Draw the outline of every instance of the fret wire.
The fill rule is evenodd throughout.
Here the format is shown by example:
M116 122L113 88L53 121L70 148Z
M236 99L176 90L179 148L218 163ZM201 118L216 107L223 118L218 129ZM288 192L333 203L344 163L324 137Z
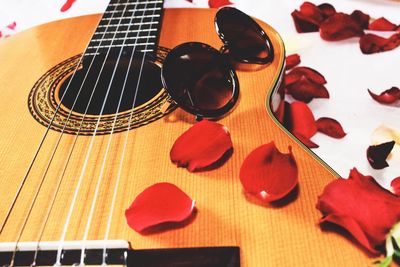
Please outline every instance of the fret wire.
M140 13L145 14L153 15L162 14L160 6L159 8L150 9L146 9L130 10L123 12L120 10L116 10L111 12L106 12L102 15L108 15L113 16L113 14L124 13L124 15L129 15L131 18L132 14L136 14L139 15ZM158 10L158 12L154 12L157 10Z
M163 3L163 1L159 0L155 0L157 1L140 2L139 1L137 2L125 3L121 3L109 4L109 6L119 6L128 5L143 4L152 4Z
M85 53L85 56L96 56L102 54L99 52L93 52L89 53ZM154 52L154 49L141 49L143 50L138 50L138 52L144 53L144 52L148 53L149 52Z
M127 47L142 46L151 45L155 45L155 43L153 42L145 42L147 43L130 44L121 44L111 45L97 46L93 47L89 46L88 49L93 49L98 47L100 48L104 48L121 47Z
M145 18L149 18L160 17L160 15L158 14L154 15L145 15L139 16L135 16L131 19ZM101 19L102 21L105 20L122 19L129 19L131 18L121 17L114 17L112 18L103 18Z
M151 21L153 22L149 22L137 23L133 23L133 25L155 25L160 23L157 21Z
M126 23L118 25L112 25L107 28L116 27L126 27L134 25L155 25L159 23L158 21L154 21L152 22L148 22L138 23L134 23L132 24ZM98 28L104 28L99 26Z
M138 11L140 12L130 12L125 14L117 13L112 13L104 14L104 15L101 20L102 21L106 20L106 19L110 20L109 19L114 16L118 16L125 17L122 19L130 19L137 20L143 17L147 19L150 19L154 17L160 17L162 12L160 12L155 15L150 15L149 16L150 12L142 11Z
M125 30L115 31L118 33L127 33L125 32L132 33L136 33L153 31L157 31L157 29L145 29L143 30ZM105 34L103 33L110 34L114 32L112 32L95 32L94 35ZM100 27L100 26L97 28L105 28L105 25L104 27Z
M163 8L159 7L154 7L156 8L143 8L135 10L133 9L125 11L126 12L135 12L140 11L138 12L145 11L149 11L160 10ZM108 14L121 12L123 11L117 10L112 10L110 11L105 11L104 14Z
M129 10L133 9L134 6L137 6L138 9L145 9L146 7L146 5L145 4L141 4L133 5L135 4L129 5L128 3L127 9ZM115 7L115 11L120 11L124 10L125 5L120 5L122 6L117 6ZM163 6L163 4L159 4L155 3L151 5L151 8L155 8L158 7L162 8ZM108 9L104 12L108 12L111 10L109 9ZM149 8L148 4L147 7L148 8Z
M148 1L128 0L127 3L119 3L115 0L110 2L92 38L91 43L98 43L99 35L104 33L103 38L107 38L109 33L127 33L127 37L139 37L151 32L151 33L159 31L162 12L163 0L152 0ZM140 28L140 31L129 31L128 28L131 29ZM109 21L110 26L106 28L104 25L108 24ZM118 25L114 22L120 19ZM116 37L122 37L121 34ZM138 38L140 40L145 40L142 38ZM155 39L158 39L157 35ZM116 39L117 41L121 39Z
M139 28L138 26L135 26L135 22L139 21L141 20L133 20L129 21L129 19L125 19L121 20L121 25L123 25L124 26L120 26L119 29L124 29L124 27L130 27L134 29ZM108 21L111 23L109 29L113 29L111 28L114 27L118 26L116 22L116 21L111 20L107 20L107 21L102 21L100 25L102 25ZM153 20L151 18L147 18L145 19L141 19L143 20L140 25L146 25L144 24ZM156 25L156 23L153 23L153 25Z
M143 39L147 39L156 38L155 34L150 36L140 36L121 38L117 38L111 39L113 38L96 39L92 39L91 42L95 42L108 41L113 41L128 40Z

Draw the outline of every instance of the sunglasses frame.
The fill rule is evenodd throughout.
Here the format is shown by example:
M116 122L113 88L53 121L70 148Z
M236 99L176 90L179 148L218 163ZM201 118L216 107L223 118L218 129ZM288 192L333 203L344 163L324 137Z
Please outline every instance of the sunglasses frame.
M170 97L170 101L176 103L181 108L187 112L195 115L197 120L204 118L219 118L223 116L233 109L239 97L239 93L240 89L239 82L235 69L230 62L229 58L231 58L238 63L253 64L260 64L264 65L273 61L274 57L274 51L273 46L268 36L255 20L246 14L235 8L231 7L223 7L217 11L214 20L214 26L219 37L223 44L223 46L218 50L207 44L199 42L189 42L183 43L171 49L163 63L161 71L161 79L164 87L167 91ZM174 58L177 53L181 53L183 49L189 49L194 47L197 47L205 49L213 55L221 58L221 62L226 65L226 68L229 73L229 78L232 82L232 97L223 107L211 110L196 108L194 105L190 106L186 105L173 90L168 89L167 83L165 78L166 66L170 65L168 62ZM265 41L266 46L268 50L268 55L264 58L258 58L256 57L248 59L233 57L229 52L229 41L225 38L224 34L220 32L218 22L223 18L221 14L226 11L231 12L239 16L243 19L248 21L252 27L256 30Z
M163 84L171 98L179 107L188 112L194 115L199 118L216 118L220 117L226 113L233 108L236 103L238 99L239 93L239 82L236 73L234 69L231 65L218 50L207 44L199 42L188 42L178 45L167 54L172 56L171 57L167 57L164 61L162 69L162 74L161 76ZM167 89L164 72L165 74L166 70L164 66L168 66L169 59L174 56L175 53L180 53L182 49L188 50L194 47L198 47L206 50L212 54L217 57L222 57L221 63L223 63L229 73L229 77L233 84L233 90L231 99L222 107L218 109L209 110L197 108L193 106L188 106L184 104L179 95L172 91Z
M214 25L217 33L220 39L224 43L220 50L221 53L225 54L229 57L233 58L236 62L248 64L266 64L272 62L274 58L274 49L271 40L265 32L259 25L256 21L249 16L243 12L235 8L231 7L221 7L217 12L214 19ZM256 31L258 31L261 36L265 40L265 44L268 49L268 55L264 58L259 58L255 57L247 59L243 58L234 57L234 55L229 53L229 40L226 39L224 34L220 30L219 24L222 19L223 21L223 15L220 15L224 12L232 12L236 15L241 17L242 20L247 20Z

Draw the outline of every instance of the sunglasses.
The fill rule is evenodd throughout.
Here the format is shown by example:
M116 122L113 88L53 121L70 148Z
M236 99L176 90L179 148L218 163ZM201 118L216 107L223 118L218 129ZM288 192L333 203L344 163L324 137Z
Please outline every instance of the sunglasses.
M174 102L183 109L199 118L217 118L222 116L232 109L237 101L239 94L239 82L235 71L231 63L256 64L264 65L272 62L274 55L273 46L268 36L258 24L249 16L235 8L229 7L223 7L216 13L215 22L216 31L222 41L223 45L219 51L205 43L195 42L184 43L173 48L164 60L161 73L163 85Z

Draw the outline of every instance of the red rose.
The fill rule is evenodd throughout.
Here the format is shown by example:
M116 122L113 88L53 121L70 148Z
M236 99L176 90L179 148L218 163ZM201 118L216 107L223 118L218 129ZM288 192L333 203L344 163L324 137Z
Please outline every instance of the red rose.
M323 216L320 223L329 222L336 224L344 228L364 247L370 252L374 254L379 254L383 248L388 234L394 225L400 221L400 198L396 196L384 189L376 182L372 176L365 176L361 174L355 168L351 171L348 179L337 179L326 186L322 194L318 199L317 208L322 212Z

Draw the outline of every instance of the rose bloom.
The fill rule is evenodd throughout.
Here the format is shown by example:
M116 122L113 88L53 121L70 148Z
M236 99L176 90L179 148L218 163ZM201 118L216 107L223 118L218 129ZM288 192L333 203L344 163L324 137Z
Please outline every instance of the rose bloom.
M390 237L389 233L394 226L400 221L400 198L383 188L376 182L372 176L365 176L360 173L355 168L350 171L349 179L337 179L328 184L318 199L317 207L323 215L320 223L330 222L338 225L346 229L365 249L374 254L378 254L383 250L386 239Z

